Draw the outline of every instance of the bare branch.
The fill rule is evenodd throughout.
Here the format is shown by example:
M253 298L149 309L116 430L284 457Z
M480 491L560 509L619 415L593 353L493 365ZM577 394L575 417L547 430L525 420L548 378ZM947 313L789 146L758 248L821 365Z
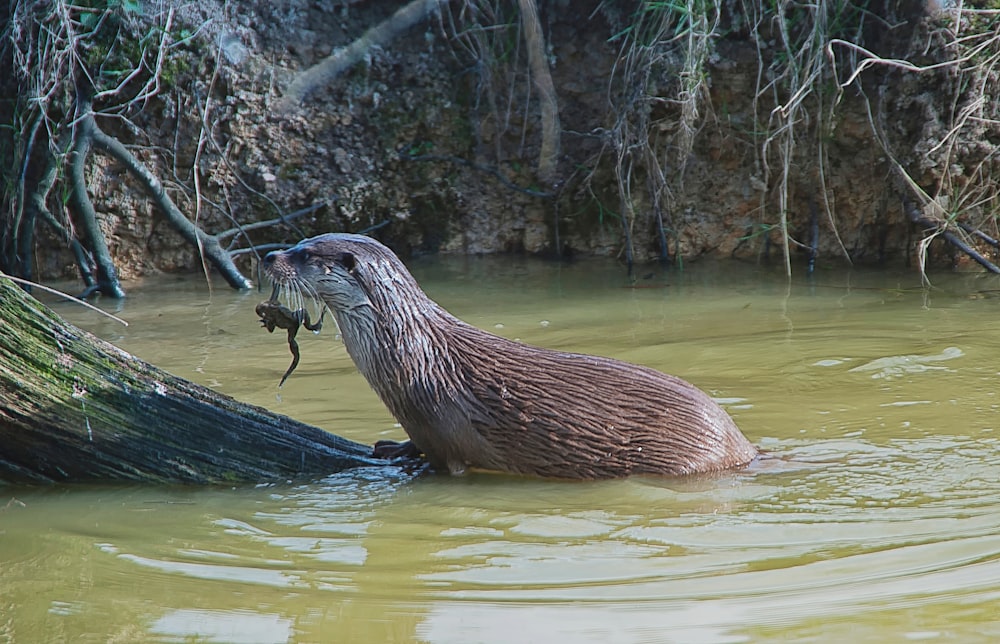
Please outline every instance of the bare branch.
M169 197L159 179L143 164L117 139L108 135L96 125L91 112L84 117L94 145L119 161L130 172L137 177L158 206L177 231L191 244L200 250L219 271L231 286L238 289L247 289L252 287L252 282L240 273L216 237L208 234L185 217Z
M384 21L366 31L363 35L344 48L339 49L312 67L297 73L285 91L277 106L280 111L288 111L298 106L316 90L331 83L347 70L363 60L372 47L386 45L402 33L428 18L445 0L412 0Z
M535 0L518 0L528 55L528 60L534 84L538 91L541 111L542 138L538 164L538 177L550 189L557 181L557 168L559 156L561 130L557 98L548 63L544 36L542 32Z

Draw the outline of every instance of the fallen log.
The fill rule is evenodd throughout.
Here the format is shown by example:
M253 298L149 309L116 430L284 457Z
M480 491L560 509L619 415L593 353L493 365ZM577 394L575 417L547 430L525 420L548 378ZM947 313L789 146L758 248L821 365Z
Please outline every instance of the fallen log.
M232 398L167 373L70 324L8 280L0 276L0 484L126 481L168 483L252 483L316 478L355 467L387 463L371 456L372 448Z

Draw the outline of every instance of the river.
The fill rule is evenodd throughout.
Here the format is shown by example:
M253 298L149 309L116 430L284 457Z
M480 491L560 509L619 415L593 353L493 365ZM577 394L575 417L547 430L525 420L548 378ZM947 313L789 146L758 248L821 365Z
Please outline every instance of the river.
M424 258L412 262L413 273L432 297L465 321L504 336L547 347L617 357L682 376L717 398L767 456L749 470L687 479L553 482L477 472L462 478L408 473L391 467L356 470L304 484L207 488L122 485L0 489L0 642L660 642L994 640L1000 637L1000 485L997 384L1000 352L1000 280L983 275L940 274L925 289L915 272L829 269L787 281L776 269L729 263L691 264L684 271L649 269L630 285L621 268L601 260L562 265L517 258ZM405 437L351 363L331 323L318 335L300 332L301 364L279 391L276 385L291 359L283 333L267 334L252 312L263 293L237 293L195 277L165 277L130 286L129 299L109 309L130 322L127 328L66 303L52 304L67 319L182 377L362 442Z

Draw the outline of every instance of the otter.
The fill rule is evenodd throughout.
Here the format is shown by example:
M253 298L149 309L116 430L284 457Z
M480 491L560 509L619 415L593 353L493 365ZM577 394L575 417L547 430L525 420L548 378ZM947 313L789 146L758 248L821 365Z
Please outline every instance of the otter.
M483 331L456 318L430 299L392 251L371 237L332 233L309 238L286 250L270 252L263 260L266 273L284 295L313 297L332 311L349 356L410 438L397 452L422 453L432 466L459 476L470 468L558 479L603 479L642 475L672 476L725 470L748 465L759 454L725 411L703 391L679 378L615 359L551 350L520 343Z

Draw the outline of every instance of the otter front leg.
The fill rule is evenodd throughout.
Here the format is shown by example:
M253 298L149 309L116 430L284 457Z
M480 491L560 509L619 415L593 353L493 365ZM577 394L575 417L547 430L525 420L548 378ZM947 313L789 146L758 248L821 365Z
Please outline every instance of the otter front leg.
M373 455L378 458L391 459L389 460L403 458L410 459L419 458L423 452L410 440L399 442L388 440L379 440L374 444Z
M315 324L311 323L308 311L301 309L295 313L300 313L302 318L302 325L309 331L317 332L321 330L326 310L327 309L323 308L319 319Z

